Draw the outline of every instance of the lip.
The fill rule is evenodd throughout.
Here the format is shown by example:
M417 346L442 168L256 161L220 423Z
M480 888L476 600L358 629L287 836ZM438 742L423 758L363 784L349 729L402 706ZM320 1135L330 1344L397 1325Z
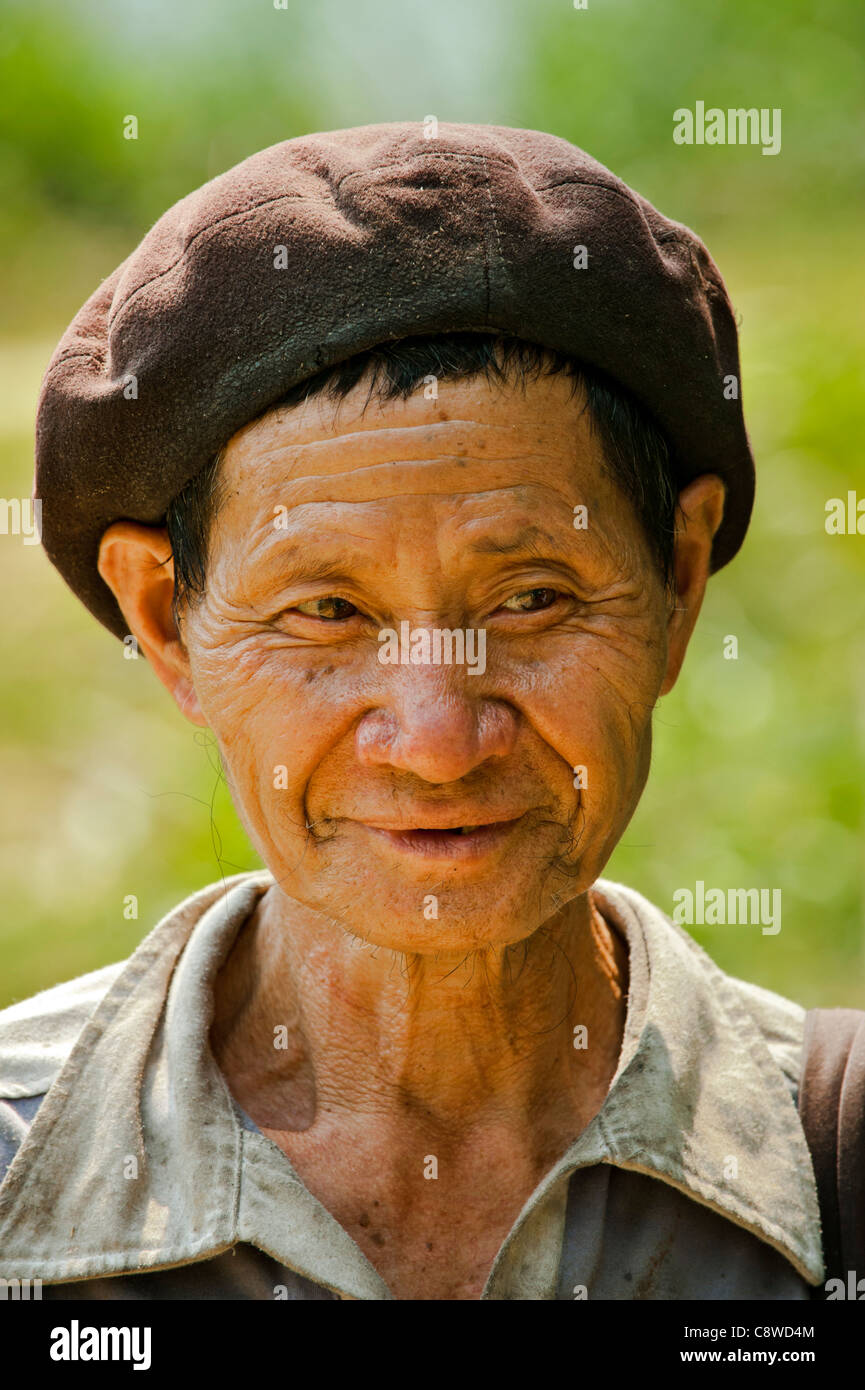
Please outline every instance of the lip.
M366 829L397 851L418 858L462 861L479 858L497 848L507 839L524 817L520 815L511 819L478 824L466 818L461 824L477 824L477 828L467 833L457 834L452 832L457 824L451 815L446 825L422 827L414 826L388 827L362 822Z

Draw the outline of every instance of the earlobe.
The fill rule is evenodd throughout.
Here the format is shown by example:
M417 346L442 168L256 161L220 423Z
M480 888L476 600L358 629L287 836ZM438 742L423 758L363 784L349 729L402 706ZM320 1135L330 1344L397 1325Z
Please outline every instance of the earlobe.
M173 614L174 570L170 543L165 529L122 520L108 528L101 539L98 562L99 573L114 594L132 633L162 683L171 694L182 714L194 724L205 727L207 723L194 690L188 657Z

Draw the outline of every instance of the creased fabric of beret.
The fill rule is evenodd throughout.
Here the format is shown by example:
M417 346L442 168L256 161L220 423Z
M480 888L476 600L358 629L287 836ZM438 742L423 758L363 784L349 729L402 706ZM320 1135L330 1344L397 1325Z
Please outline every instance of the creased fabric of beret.
M98 544L106 528L121 517L158 525L175 495L237 431L299 381L380 342L409 335L460 330L497 330L569 353L611 374L651 412L672 443L680 486L701 473L718 473L727 485L726 513L713 547L712 570L728 562L742 543L753 503L754 468L738 390L724 385L740 375L735 316L719 271L696 233L664 216L583 150L552 134L495 126L441 123L432 139L420 122L373 125L293 138L255 154L173 205L76 315L51 359L43 382L37 415L35 496L42 499L42 541L50 558L81 601L117 636L129 628L97 569Z

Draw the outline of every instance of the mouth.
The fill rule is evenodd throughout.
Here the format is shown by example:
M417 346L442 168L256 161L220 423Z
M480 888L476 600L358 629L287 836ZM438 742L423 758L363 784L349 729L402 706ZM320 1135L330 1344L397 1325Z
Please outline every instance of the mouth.
M509 837L515 828L524 819L522 815L511 819L485 823L441 827L382 827L366 823L366 828L398 852L422 858L465 860L479 857L493 850Z

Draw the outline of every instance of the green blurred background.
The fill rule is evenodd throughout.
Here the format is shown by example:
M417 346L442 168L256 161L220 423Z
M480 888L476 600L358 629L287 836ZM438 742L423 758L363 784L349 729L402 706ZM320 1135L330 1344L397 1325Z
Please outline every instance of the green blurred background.
M5 498L31 494L33 413L41 374L68 319L170 203L260 147L309 131L394 119L473 121L543 128L583 146L661 208L702 235L724 274L741 322L744 402L758 465L757 507L749 539L736 562L712 581L682 679L656 711L654 769L640 808L607 870L672 912L674 891L703 879L707 886L782 888L782 930L770 937L753 925L693 929L723 968L810 1004L865 1006L863 791L865 759L865 537L826 535L824 504L852 488L865 498L865 264L865 9L848 1L704 0L591 0L581 12L568 0L321 0L275 9L271 0L102 0L64 5L5 1L0 28L0 263L4 285L0 326L0 490ZM161 915L183 896L226 873L257 866L220 780L212 739L184 723L144 661L123 660L122 649L72 598L37 547L0 535L0 772L2 776L0 1005L127 955ZM699 100L709 105L782 108L783 144L775 158L751 146L675 147L672 112ZM726 635L738 637L739 660L722 658ZM129 113L140 121L137 142L122 138ZM127 894L138 898L138 920L123 917Z

